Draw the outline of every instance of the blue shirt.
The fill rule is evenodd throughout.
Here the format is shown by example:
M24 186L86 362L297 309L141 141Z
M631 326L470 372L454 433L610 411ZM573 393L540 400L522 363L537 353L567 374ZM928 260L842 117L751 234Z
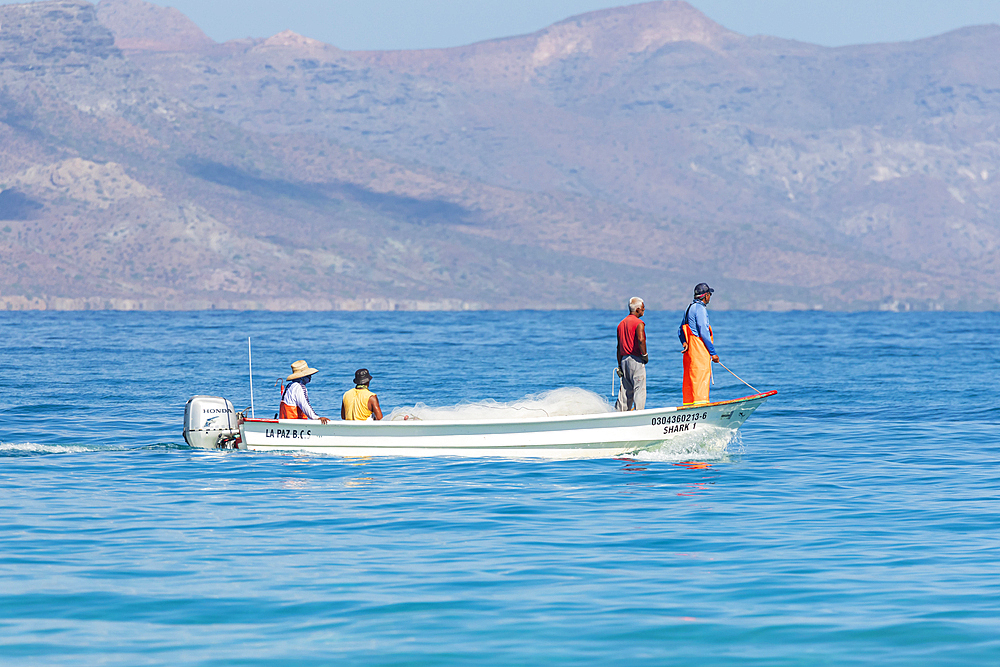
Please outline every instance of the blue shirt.
M702 340L710 355L718 355L710 338L708 311L702 301L694 300L686 312L686 316L682 321L678 331L679 338L682 344L686 342L683 330L683 326L686 322L691 329L693 334Z

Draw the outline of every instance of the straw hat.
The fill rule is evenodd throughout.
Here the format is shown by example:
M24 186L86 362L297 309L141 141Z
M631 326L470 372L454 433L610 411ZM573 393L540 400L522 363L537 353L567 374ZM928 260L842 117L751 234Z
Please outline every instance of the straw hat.
M305 360L300 360L291 364L292 374L287 377L285 381L290 381L314 374L318 372L318 369L310 368Z

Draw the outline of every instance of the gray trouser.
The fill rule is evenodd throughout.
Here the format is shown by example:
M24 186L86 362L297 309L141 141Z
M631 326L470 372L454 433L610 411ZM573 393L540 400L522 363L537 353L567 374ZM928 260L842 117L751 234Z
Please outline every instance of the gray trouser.
M637 356L629 355L622 358L621 368L623 373L620 390L616 404L616 411L627 411L632 409L641 410L645 408L646 394L646 373L645 366Z

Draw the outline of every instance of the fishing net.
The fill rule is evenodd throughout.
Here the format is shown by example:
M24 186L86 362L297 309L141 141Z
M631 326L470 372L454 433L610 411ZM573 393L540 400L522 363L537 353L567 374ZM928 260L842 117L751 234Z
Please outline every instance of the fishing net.
M613 412L614 408L605 398L593 392L581 388L572 387L555 389L535 394L528 395L519 400L506 403L488 399L472 402L462 402L452 406L432 407L419 403L411 407L398 407L391 411L387 418L393 421L408 419L431 420L470 420L532 418L597 414Z

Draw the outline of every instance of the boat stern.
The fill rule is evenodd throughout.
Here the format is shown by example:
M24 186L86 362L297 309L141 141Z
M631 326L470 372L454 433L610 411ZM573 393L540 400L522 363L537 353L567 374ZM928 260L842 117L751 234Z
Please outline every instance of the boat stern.
M239 418L231 402L221 397L199 395L189 399L185 407L185 413L183 435L185 442L192 447L207 449L234 449L238 447L239 439Z

